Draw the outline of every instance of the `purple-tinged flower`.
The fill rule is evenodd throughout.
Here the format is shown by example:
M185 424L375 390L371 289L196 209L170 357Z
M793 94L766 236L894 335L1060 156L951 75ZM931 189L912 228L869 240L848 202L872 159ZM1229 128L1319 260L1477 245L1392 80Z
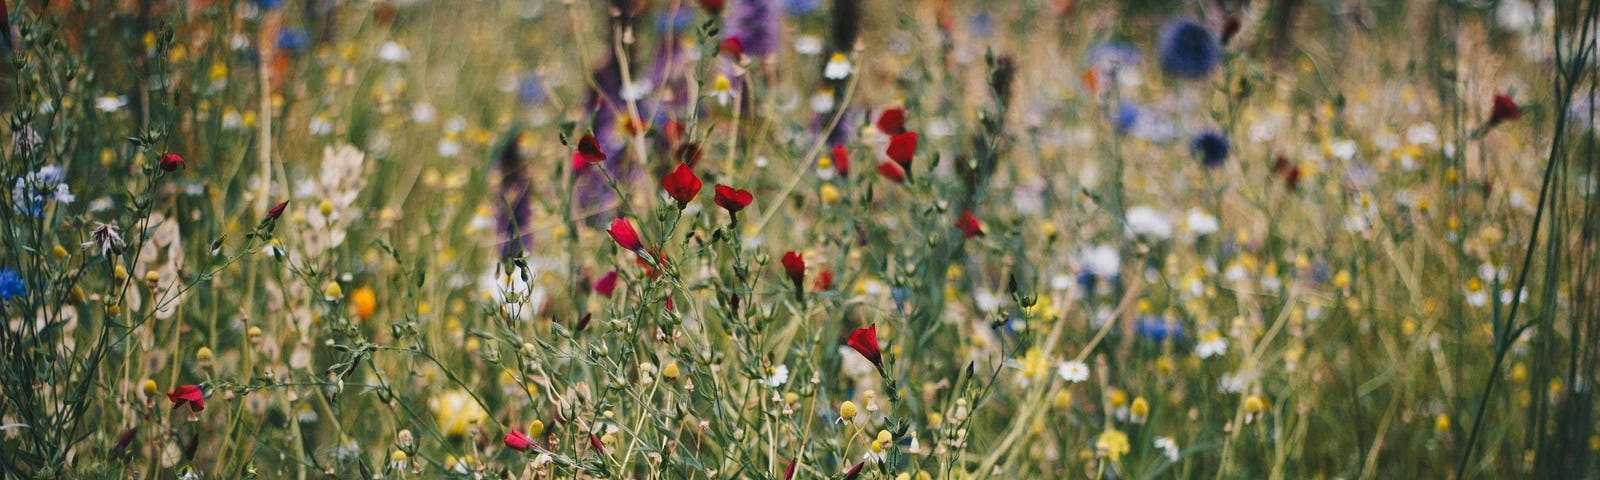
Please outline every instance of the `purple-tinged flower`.
M730 0L731 6L727 19L727 37L739 39L746 55L754 57L770 55L777 52L780 46L780 36L782 32L781 17L781 8L776 0Z
M1203 165L1208 168L1214 168L1222 166L1226 160L1229 150L1229 143L1226 137L1216 131L1209 131L1197 135L1191 142L1192 153L1201 159Z

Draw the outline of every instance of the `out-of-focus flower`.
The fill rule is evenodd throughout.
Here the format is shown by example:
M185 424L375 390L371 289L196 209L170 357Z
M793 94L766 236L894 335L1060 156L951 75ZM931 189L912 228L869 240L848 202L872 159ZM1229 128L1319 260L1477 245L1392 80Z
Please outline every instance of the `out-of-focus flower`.
M1215 168L1223 165L1229 152L1229 141L1220 132L1208 131L1198 135L1191 140L1190 146L1193 154L1199 158L1204 166L1208 168Z
M904 108L898 107L883 110L876 123L877 129L883 134L892 136L905 133L906 112Z
M1176 320L1164 317L1150 316L1141 316L1136 319L1136 330L1140 337L1156 342L1172 341L1177 342L1184 338L1184 325Z
M1216 36L1207 28L1189 19L1176 19L1163 26L1157 42L1162 70L1169 75L1185 79L1201 79L1209 75L1221 62L1222 48Z
M965 238L972 238L984 235L983 229L977 218L969 211L963 211L960 218L955 222L955 226L962 231Z
M1169 239L1172 234L1172 225L1170 220L1163 214L1150 207L1141 205L1130 208L1126 214L1127 230L1132 234L1159 240Z
M1070 383L1079 383L1088 380L1090 373L1088 366L1084 362L1078 361L1067 361L1059 364L1057 368L1057 374L1064 380Z
M780 262L786 274L791 281L797 291L803 291L803 285L806 272L806 265L802 257L799 253L792 251L787 251L781 258Z
M777 52L782 32L780 7L775 0L731 0L733 4L731 10L725 19L728 38L738 38L743 45L745 53L754 56L766 56Z
M851 63L846 56L840 53L835 53L830 57L829 62L825 65L823 75L825 78L833 80L841 80L848 77L853 71Z
M616 270L610 270L604 274L592 284L592 290L606 297L611 297L617 285L619 275Z
M163 171L172 172L186 167L186 162L182 157L175 153L166 153L161 158L159 162L159 166Z
M109 113L117 111L123 108L128 103L127 96L105 95L107 96L98 97L95 101L95 106L98 111Z
M885 152L889 158L908 170L910 169L917 148L918 140L918 134L915 132L906 132L891 137Z
M363 286L355 289L350 295L351 306L356 316L363 320L371 318L375 313L377 305L375 293L371 287Z
M1195 350L1196 355L1203 359L1225 354L1227 347L1227 339L1214 331L1206 334L1201 342L1196 345Z
M430 399L430 407L435 415L440 430L451 435L464 435L468 427L482 422L488 418L486 411L465 390L448 390Z
M1491 125L1498 124L1507 121L1516 120L1520 118L1520 109L1516 102L1508 95L1496 93L1493 97L1492 102L1491 115L1489 121Z
M1174 440L1169 437L1162 436L1155 439L1153 443L1154 447L1159 451L1171 462L1176 462L1180 457L1180 451Z
M592 135L585 135L579 140L576 152L582 160L591 163L600 162L606 160L607 156L601 149L596 138Z
M1130 445L1127 435L1119 430L1113 428L1105 431L1096 437L1095 446L1097 455L1104 457L1113 462L1119 461L1120 457L1130 451Z

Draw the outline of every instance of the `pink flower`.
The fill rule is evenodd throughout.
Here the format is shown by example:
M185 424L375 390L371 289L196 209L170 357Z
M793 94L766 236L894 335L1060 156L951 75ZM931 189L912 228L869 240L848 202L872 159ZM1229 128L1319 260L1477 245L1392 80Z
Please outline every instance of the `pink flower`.
M507 433L504 438L504 442L507 447L519 451L525 452L534 447L533 440L524 433L520 431L513 430Z

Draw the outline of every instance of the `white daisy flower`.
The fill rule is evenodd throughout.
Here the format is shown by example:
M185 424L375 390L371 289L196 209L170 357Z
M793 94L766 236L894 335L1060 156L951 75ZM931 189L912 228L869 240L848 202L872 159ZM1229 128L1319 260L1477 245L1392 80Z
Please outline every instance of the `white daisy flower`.
M835 53L830 58L824 69L824 77L833 80L840 80L849 76L853 71L853 67L847 58L842 53Z
M1067 361L1059 364L1057 368L1057 374L1064 380L1070 383L1078 383L1088 380L1090 373L1088 366L1084 362L1078 361Z
M1155 448L1160 451L1172 462L1176 462L1180 457L1180 451L1174 440L1168 437L1157 437L1153 443Z

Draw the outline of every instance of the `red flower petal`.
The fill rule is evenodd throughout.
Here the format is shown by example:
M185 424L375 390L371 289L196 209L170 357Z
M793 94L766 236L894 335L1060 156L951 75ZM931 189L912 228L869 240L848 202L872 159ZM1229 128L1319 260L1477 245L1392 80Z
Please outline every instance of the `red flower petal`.
M869 327L857 329L851 333L846 344L876 366L881 368L882 364L881 353L878 344L876 333L875 324L871 324Z
M887 156L904 167L909 169L917 149L918 135L915 131L892 136L886 151Z
M905 115L906 113L904 108L897 107L886 110L881 114L876 124L879 131L887 135L898 135L905 132Z
M577 152L586 162L597 162L604 161L607 157L605 153L601 150L597 141L593 135L584 135L578 142Z
M676 169L663 178L661 185L666 192L679 203L680 207L685 206L697 196L702 187L703 183L686 163L681 163Z

